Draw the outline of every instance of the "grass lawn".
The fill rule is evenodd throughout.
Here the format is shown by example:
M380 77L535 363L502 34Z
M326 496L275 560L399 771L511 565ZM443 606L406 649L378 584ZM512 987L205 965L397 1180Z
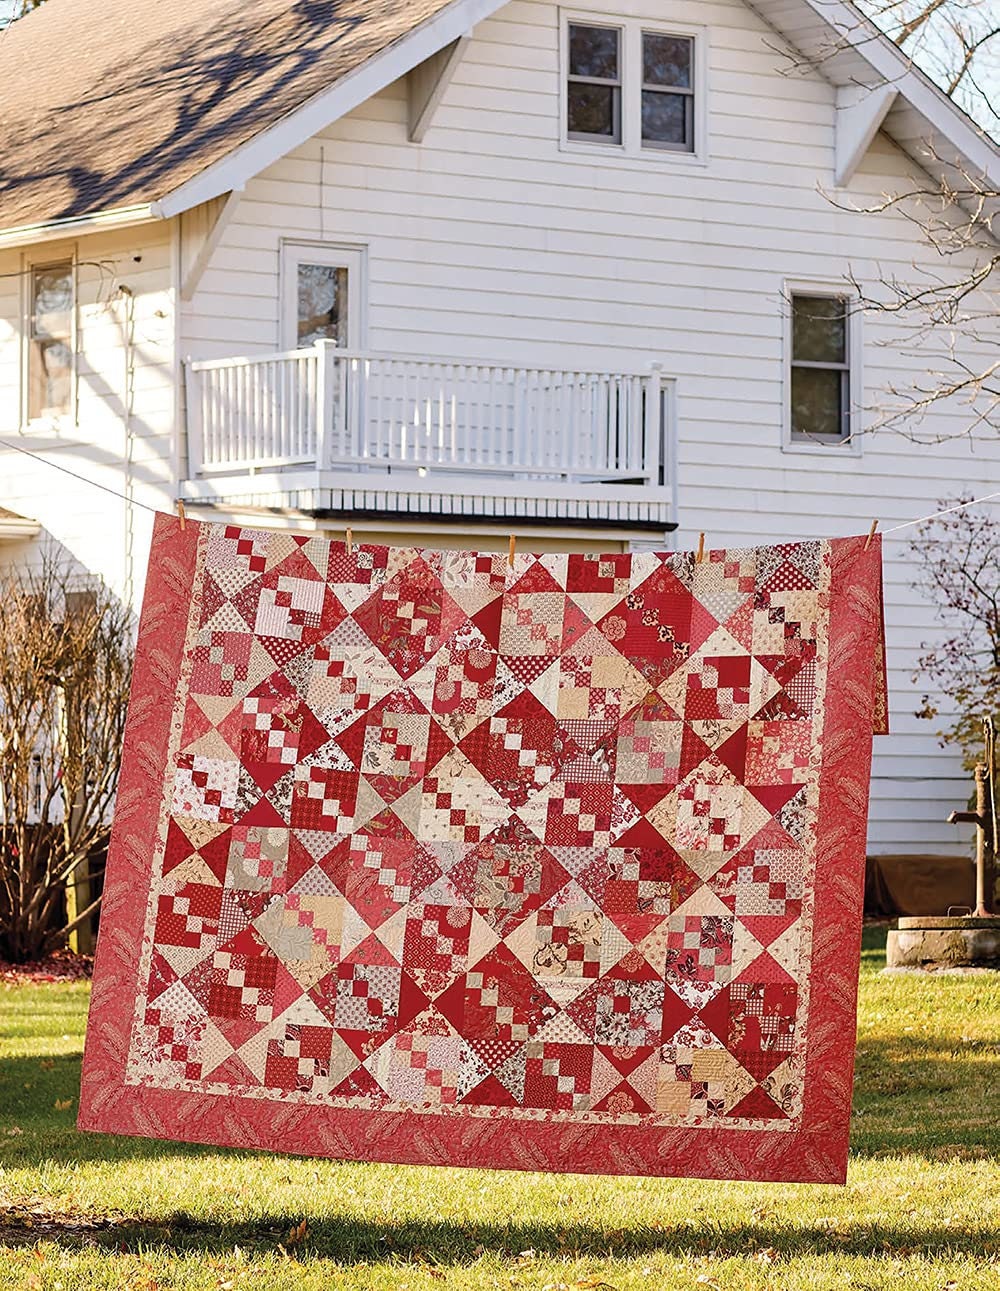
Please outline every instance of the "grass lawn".
M865 940L851 1166L847 1188L564 1176L332 1163L79 1134L74 1127L88 985L0 986L0 1286L58 1291L273 1288L509 1288L673 1288L796 1291L851 1287L864 1291L984 1291L1000 1284L1000 977L882 977L884 930L868 929ZM287 1240L304 1219L308 1230L298 1243Z

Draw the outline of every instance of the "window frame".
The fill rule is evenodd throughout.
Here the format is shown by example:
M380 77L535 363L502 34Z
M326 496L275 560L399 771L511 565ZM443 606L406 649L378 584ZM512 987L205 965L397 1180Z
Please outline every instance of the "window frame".
M645 18L600 10L559 7L559 151L618 159L623 164L708 165L710 145L708 99L709 29L702 25ZM600 136L582 136L568 132L569 30L571 25L594 26L619 29L621 33L619 68L621 126L619 143ZM692 40L693 150L642 139L641 104L644 84L642 38L647 33L651 35L668 35ZM668 87L650 87L666 93L675 92Z
M837 453L840 458L861 457L864 426L864 390L862 320L858 293L844 280L796 280L785 280L782 293L783 339L783 369L782 384L783 406L782 448L784 452L813 454ZM844 371L847 378L847 398L844 412L847 422L847 435L838 438L814 436L792 430L792 374L794 366ZM793 359L793 301L798 295L844 300L846 308L845 366Z
M279 346L282 351L298 350L298 269L300 264L315 264L346 269L348 273L348 341L345 350L363 350L367 344L367 247L360 244L282 238L280 246L279 323Z
M79 420L79 278L77 249L75 245L39 249L39 253L22 257L21 267L23 280L21 305L22 335L20 374L19 424L22 430L75 427ZM34 315L34 281L36 271L64 264L70 265L71 296L69 340L70 356L70 391L67 410L63 412L48 412L37 415L31 414L31 352L34 339L33 331Z

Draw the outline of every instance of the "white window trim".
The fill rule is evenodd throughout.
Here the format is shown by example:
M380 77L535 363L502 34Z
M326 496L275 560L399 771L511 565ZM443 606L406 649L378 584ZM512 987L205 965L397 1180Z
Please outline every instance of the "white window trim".
M782 449L786 453L834 456L839 460L861 457L864 434L863 320L858 294L842 279L796 279L783 282L781 302L782 322ZM848 300L848 319L847 356L849 364L850 418L850 434L848 439L835 441L808 440L793 438L791 424L792 318L792 297L799 294Z
M22 284L21 299L21 344L18 422L21 432L47 431L56 433L77 427L79 423L79 307L79 271L77 246L73 244L45 248L32 255L23 255L21 259ZM71 262L72 292L71 325L70 335L71 371L70 408L67 413L29 417L30 400L29 379L31 336L33 270L66 261Z
M294 350L298 344L297 325L298 314L297 271L299 263L323 264L348 270L348 349L364 349L367 345L367 308L368 292L367 269L367 249L364 245L316 241L282 239L280 243L279 324L279 345L282 350Z
M707 166L710 154L708 98L709 30L706 26L612 14L602 10L559 8L559 149L564 152L654 164ZM566 88L569 74L569 28L571 24L613 27L621 32L620 56L621 100L621 143L606 142L596 137L592 140L568 137ZM681 36L693 40L694 112L694 146L694 151L651 145L643 146L641 136L642 32Z

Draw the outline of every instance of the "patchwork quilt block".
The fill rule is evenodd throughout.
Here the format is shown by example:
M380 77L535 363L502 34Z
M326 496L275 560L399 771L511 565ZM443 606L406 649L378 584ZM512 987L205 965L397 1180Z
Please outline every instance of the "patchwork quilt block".
M838 1181L845 1173L871 739L885 713L879 542L859 538L707 553L515 556L394 549L158 517L144 603L88 1032L79 1124L82 1128L352 1158L583 1171Z

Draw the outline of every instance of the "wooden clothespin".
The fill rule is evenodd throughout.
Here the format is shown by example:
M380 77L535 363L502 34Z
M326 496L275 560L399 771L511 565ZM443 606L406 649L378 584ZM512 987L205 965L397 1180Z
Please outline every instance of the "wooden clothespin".
M346 529L345 538L346 552L349 558L352 554L353 548L353 542L352 529L349 525Z
M179 497L175 502L176 511L179 519L181 532L184 532L186 525L185 503Z
M868 550L875 535L879 523L878 519L874 519L871 524L869 532L866 540L864 549Z
M508 561L509 567L513 568L514 564L516 544L516 537L512 533L509 538Z
M695 563L698 564L702 563L704 557L705 535L703 532L699 534L698 544L695 556Z

